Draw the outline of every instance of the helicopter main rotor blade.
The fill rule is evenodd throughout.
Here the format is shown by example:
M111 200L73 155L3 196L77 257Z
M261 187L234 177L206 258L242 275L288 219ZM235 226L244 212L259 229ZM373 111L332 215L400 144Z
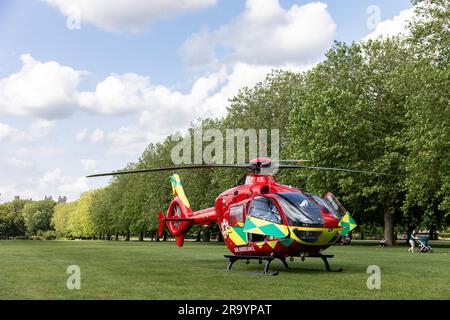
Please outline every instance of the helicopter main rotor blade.
M213 164L209 165L202 165L182 166L170 167L156 168L144 169L132 170L128 170L113 172L96 174L85 176L88 178L94 177L111 176L139 173L154 172L170 171L190 169L203 169L222 168L226 168L251 169L252 166L245 164Z
M332 167L323 167L313 166L293 165L279 165L278 168L283 169L305 169L318 170L339 171L344 172L359 173L370 174L388 176L397 176L399 175L389 174L383 173L370 171L353 169L336 168Z
M281 163L288 163L293 162L302 163L309 162L313 162L313 160L301 159L283 159L281 160L275 160L272 162L278 163L276 162Z

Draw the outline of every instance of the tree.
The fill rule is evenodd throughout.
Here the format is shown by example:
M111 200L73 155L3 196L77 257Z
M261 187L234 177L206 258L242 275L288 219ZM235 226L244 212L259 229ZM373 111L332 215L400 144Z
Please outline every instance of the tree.
M8 237L23 236L26 232L26 228L24 218L22 212L23 208L26 204L30 202L29 200L19 200L21 199L0 205L0 236Z
M328 167L356 168L383 173L402 173L404 150L397 142L404 126L404 117L403 97L395 92L395 88L392 84L395 78L395 69L400 65L404 55L402 48L397 40L390 41L371 41L367 43L347 45L339 42L326 54L326 60L308 73L305 80L302 101L294 107L289 119L290 151L293 158L308 158L314 160L314 165ZM330 190L341 196L353 212L384 215L385 237L388 244L394 244L394 216L399 214L396 209L402 201L402 194L397 191L403 182L400 177L352 174L341 172L312 171L305 176L304 172L295 173L299 179L306 179L307 189L322 194Z
M25 223L27 230L27 234L31 235L35 235L39 231L45 231L52 230L51 221L53 215L53 211L56 203L52 200L41 200L43 201L28 202L23 208L23 214Z
M93 194L92 192L84 192L81 196L76 206L76 208L70 215L68 221L68 228L69 232L72 237L81 238L92 238L95 234L94 229L90 213L90 207L92 202Z
M407 193L406 200L403 207L405 214L411 216L411 224L426 226L432 231L438 228L449 224L450 220L450 148L450 124L449 120L450 108L449 102L450 96L450 34L449 29L450 13L449 2L442 0L425 0L417 1L416 18L410 23L411 35L406 41L413 53L409 60L405 61L408 71L403 74L403 83L407 83L409 88L406 102L408 111L406 117L408 122L404 140L408 148L406 189Z
M70 237L71 235L69 225L70 220L72 215L76 212L78 205L79 201L73 201L75 202L57 204L54 208L54 214L52 220L52 225L56 232L57 237L60 238Z
M113 208L115 204L115 199L112 197L111 186L110 186L93 191L93 195L91 204L90 209L90 214L95 234L106 235L106 239L109 240L114 231L117 229L115 223L115 219L113 215L114 211Z

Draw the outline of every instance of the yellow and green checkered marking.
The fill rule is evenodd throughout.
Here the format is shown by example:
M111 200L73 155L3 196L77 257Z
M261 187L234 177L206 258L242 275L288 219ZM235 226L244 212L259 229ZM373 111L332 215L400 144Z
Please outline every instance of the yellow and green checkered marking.
M348 212L344 215L344 216L339 223L339 226L343 228L342 232L341 230L341 235L345 235L347 234L354 229L357 225L353 219Z
M248 243L247 238L247 234L242 230L245 228L241 227L236 227L229 227L227 231L228 236L233 243L238 246L244 245Z
M227 233L230 239L235 245L239 246L248 244L247 233L264 235L269 237L278 238L275 239L257 242L254 244L261 248L265 243L274 249L278 242L279 243L288 248L294 241L306 245L321 246L330 244L333 239L337 239L338 233L343 230L343 227L334 228L312 227L303 227L287 226L280 224L278 224L253 217L247 217L246 221L243 227L239 226L229 227ZM315 232L319 233L317 240L313 242L309 242L296 234L296 231Z
M284 238L289 235L289 231L287 226L280 224L278 224L261 219L253 217L248 217L245 222L243 230L246 233L265 235L280 238Z

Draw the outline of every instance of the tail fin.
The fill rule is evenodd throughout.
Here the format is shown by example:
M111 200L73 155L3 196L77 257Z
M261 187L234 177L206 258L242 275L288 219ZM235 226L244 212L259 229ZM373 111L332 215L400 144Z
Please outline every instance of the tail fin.
M176 173L169 177L172 187L174 199L170 202L166 218L161 210L158 214L159 224L158 232L161 237L164 228L164 224L167 223L167 228L174 236L176 240L176 244L181 247L183 245L186 233L189 231L194 223L194 219L190 217L192 213L189 202L184 192L180 178Z
M183 188L181 182L180 177L177 175L179 174L174 174L169 178L172 186L173 194L174 197L178 196L183 204L188 208L190 208L190 205L188 200L186 196Z

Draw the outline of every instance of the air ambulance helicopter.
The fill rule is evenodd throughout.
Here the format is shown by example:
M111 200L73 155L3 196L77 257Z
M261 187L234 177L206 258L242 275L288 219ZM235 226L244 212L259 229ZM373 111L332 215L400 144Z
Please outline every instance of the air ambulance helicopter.
M332 193L328 192L323 197L289 186L277 183L273 173L278 170L293 169L326 170L383 175L389 174L358 170L289 164L292 160L276 161L263 157L259 157L246 164L218 164L185 166L122 171L90 175L92 177L153 172L219 168L242 169L248 170L241 184L225 191L216 198L214 207L193 211L182 186L180 178L176 173L170 176L174 197L169 206L165 216L161 210L158 214L159 222L159 235L161 236L165 225L175 238L177 246L182 247L186 235L194 225L206 225L217 223L227 246L233 255L224 255L228 260L227 270L231 269L235 261L245 260L247 264L251 260L257 260L260 264L265 261L264 274L278 274L278 272L269 273L269 266L274 259L279 259L287 269L286 258L300 257L303 262L306 257L321 258L325 265L325 271L342 271L342 269L331 270L327 259L334 256L321 253L356 227L356 223L345 208Z

